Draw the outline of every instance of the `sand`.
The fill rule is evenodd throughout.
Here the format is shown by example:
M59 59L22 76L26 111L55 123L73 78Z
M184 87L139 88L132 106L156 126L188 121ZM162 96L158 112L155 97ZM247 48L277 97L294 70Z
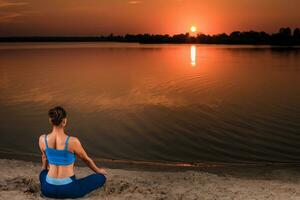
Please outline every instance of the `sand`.
M300 199L300 173L299 166L282 165L284 166L257 166L243 167L239 166L227 167L198 168L185 170L170 170L156 171L144 169L137 170L121 169L108 169L108 180L103 188L97 190L83 199L113 199L117 200L122 199L223 199L241 199L245 200L250 199L284 199ZM29 199L45 199L40 195L38 176L40 169L39 163L16 160L0 159L0 200ZM77 177L82 177L92 172L86 167L76 167L75 170Z

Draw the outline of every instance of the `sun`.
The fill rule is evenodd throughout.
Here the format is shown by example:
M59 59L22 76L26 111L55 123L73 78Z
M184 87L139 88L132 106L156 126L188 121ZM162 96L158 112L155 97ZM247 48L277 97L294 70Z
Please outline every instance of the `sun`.
M195 26L191 26L190 29L191 32L194 33L197 31L197 27Z

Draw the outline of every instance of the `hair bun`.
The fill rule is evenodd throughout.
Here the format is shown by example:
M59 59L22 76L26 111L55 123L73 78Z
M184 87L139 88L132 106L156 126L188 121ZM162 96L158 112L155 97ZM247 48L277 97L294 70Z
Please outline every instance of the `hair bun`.
M49 117L50 118L53 125L59 126L64 118L66 118L66 112L62 107L58 106L57 107L51 108L48 113Z

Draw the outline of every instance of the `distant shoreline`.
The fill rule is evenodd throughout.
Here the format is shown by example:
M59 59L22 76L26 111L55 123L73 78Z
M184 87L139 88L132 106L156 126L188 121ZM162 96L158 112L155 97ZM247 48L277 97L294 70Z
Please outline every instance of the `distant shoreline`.
M286 46L295 47L300 46L300 43L234 43L226 42L222 43L216 42L217 43L209 42L195 42L191 41L181 42L162 42L142 41L138 41L116 40L107 40L99 39L99 37L45 37L0 37L0 44L7 43L61 43L86 43L90 42L101 43L111 42L122 43L127 43L148 44L201 44L222 45L240 45L244 46L248 45L259 46Z
M265 32L249 31L242 32L238 31L235 31L230 34L223 33L214 35L199 34L194 36L189 34L189 33L172 35L164 34L165 35L153 34L137 34L115 35L111 34L106 36L33 36L10 36L0 37L0 43L32 42L114 42L129 43L152 44L209 44L232 45L260 45L283 46L296 46L300 45L300 28L293 29L289 28L281 28L277 33L269 34Z

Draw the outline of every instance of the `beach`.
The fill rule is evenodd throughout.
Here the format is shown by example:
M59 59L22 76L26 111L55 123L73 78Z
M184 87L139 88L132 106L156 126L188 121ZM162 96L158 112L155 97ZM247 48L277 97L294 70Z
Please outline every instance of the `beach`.
M300 199L300 178L299 165L292 164L270 165L238 165L226 166L170 167L170 166L162 168L155 166L138 167L138 165L125 167L106 167L108 172L107 181L104 187L88 195L85 199L110 199L114 200L125 199L244 199ZM41 169L41 163L9 159L0 159L0 199L10 200L25 199L46 199L40 194L38 176ZM74 167L77 178L83 177L93 172L86 167Z

